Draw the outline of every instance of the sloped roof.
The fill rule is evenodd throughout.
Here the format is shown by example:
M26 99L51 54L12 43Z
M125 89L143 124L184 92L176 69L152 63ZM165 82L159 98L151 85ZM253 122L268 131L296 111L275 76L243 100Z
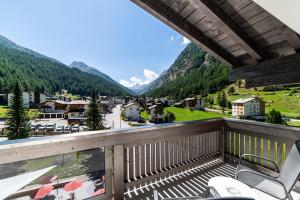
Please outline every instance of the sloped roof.
M300 39L298 34L285 24L252 0L132 0L132 1L163 22L186 37L207 52L232 67L231 80L246 79L247 87L252 87L276 84L281 84L300 83L300 48ZM300 11L294 13L296 19L300 19ZM273 3L273 0L268 2L264 5ZM276 0L277 2L282 0Z
M242 103L242 104L256 99L254 98L243 98L239 99L231 102L234 103Z

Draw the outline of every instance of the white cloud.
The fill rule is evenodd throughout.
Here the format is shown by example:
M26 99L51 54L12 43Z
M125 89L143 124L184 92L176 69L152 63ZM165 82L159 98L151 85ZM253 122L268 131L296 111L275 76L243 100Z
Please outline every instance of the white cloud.
M128 80L121 79L119 82L121 84L126 87L130 88L143 85L148 84L156 79L159 75L153 71L146 69L144 69L143 76L144 74L143 80L140 78L136 77L132 77Z
M181 43L182 45L189 44L191 42L188 38L184 37L182 37L182 42Z
M171 41L175 40L175 36L171 36L170 39Z

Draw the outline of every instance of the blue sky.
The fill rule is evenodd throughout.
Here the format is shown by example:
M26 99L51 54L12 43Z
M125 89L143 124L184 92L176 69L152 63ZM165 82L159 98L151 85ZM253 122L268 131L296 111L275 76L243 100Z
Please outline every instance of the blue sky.
M32 49L38 52L61 61L66 64L70 64L73 61L82 61L109 75L117 81L122 80L123 84L130 86L136 83L141 84L149 82L171 65L179 54L184 48L188 42L176 32L128 0L27 0L23 1L17 0L1 0L0 25L0 34L21 45Z

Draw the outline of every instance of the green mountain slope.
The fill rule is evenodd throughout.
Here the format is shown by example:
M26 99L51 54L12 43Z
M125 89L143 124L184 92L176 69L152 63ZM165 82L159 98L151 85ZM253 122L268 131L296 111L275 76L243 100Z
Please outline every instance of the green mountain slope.
M146 92L146 95L157 97L170 96L176 99L182 99L189 96L193 95L204 94L215 91L225 86L229 83L229 68L216 59L194 45L195 44L190 43L181 53L175 61L174 64L157 79L148 86L148 92Z
M129 95L129 92L119 85L95 75L87 73L75 68L71 68L64 64L54 59L45 56L26 48L19 46L1 35L0 40L0 92L10 92L16 79L19 80L22 84L25 90L32 90L53 93L62 89L66 89L70 92L75 94L84 95L90 94L92 88L95 88L97 92L103 95L114 95L118 96L123 95Z

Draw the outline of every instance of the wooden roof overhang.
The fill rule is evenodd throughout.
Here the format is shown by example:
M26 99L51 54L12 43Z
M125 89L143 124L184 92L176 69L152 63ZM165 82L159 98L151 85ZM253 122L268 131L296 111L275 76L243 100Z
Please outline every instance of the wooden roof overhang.
M252 0L131 0L157 18L189 39L201 48L225 63L232 67L231 76L231 80L245 79L248 87L289 84L300 83L300 40L299 35Z

